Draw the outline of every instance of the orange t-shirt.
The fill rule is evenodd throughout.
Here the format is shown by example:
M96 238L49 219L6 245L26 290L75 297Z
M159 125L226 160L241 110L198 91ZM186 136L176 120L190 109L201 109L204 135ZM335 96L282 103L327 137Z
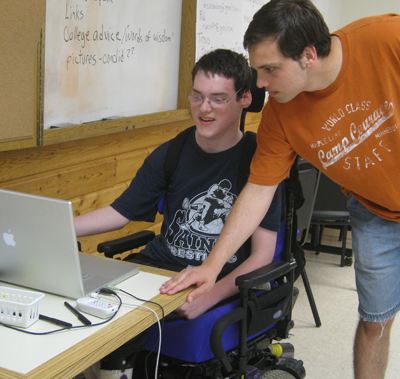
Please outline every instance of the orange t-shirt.
M324 90L312 92L303 92L287 103L278 103L272 97L264 108L261 122L258 131L258 148L253 159L249 181L256 184L267 185L277 184L287 177L297 153L303 157L336 182L342 186L345 193L352 193L367 209L384 218L400 222L400 21L400 15L391 14L365 18L352 23L335 33L341 40L343 52L343 61L341 70L335 82Z

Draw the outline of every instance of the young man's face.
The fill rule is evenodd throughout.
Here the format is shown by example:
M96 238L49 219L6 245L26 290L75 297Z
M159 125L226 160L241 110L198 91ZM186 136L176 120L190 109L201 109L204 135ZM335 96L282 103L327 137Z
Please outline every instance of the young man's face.
M248 93L241 99L237 100L236 91L233 78L229 79L216 75L206 75L203 71L199 71L194 80L191 94L205 98L201 104L191 104L191 112L197 128L198 135L203 138L215 140L219 138L223 138L228 134L237 132L239 125L240 117L243 107L249 105L248 100ZM225 100L231 99L226 104L216 105L209 101L212 97Z
M264 87L271 97L275 98L276 102L284 103L289 102L301 92L305 91L307 87L307 72L305 59L302 57L299 62L287 57L283 56L279 49L276 41L267 40L262 41L255 45L249 48L249 58L251 66L257 71L257 86L261 88Z

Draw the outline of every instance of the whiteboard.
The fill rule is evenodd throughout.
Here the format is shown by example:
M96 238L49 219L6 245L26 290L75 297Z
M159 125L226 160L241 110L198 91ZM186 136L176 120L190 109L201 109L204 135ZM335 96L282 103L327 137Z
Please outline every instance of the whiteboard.
M203 55L217 48L226 48L241 53L247 57L248 53L243 49L243 37L254 14L270 0L197 0L196 48L196 61ZM312 0L320 11L325 18L328 12L328 0Z
M197 0L196 46L196 61L203 55L217 48L224 48L233 50L246 56L248 55L243 46L243 38L248 26L254 15L268 0L233 0L229 1L223 0Z
M182 0L47 0L46 5L44 74L44 130L56 125L79 124L114 117L127 117L177 109L180 39Z

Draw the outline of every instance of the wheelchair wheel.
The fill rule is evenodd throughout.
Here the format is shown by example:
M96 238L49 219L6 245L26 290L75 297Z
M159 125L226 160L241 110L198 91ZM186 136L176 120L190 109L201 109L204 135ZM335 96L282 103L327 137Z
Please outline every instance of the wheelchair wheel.
M296 379L295 376L292 375L288 372L280 370L274 370L266 373L261 376L260 379Z

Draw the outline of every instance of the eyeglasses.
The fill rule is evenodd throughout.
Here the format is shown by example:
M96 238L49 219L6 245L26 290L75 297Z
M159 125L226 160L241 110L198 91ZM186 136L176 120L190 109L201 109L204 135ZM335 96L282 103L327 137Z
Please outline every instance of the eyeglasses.
M231 98L227 99L227 100L219 98L206 98L198 95L188 94L187 97L192 105L201 105L206 99L211 107L220 107L226 104L238 94L243 88L242 86Z

